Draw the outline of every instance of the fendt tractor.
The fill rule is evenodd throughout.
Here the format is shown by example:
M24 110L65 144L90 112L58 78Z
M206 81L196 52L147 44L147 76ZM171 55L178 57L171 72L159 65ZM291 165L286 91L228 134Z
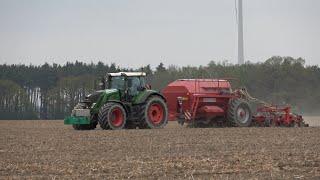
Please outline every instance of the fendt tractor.
M71 116L65 118L64 123L67 124L72 124L74 129L79 130L88 130L95 129L98 123L102 129L111 129L115 130L122 129L136 129L138 126L140 129L149 128L162 128L167 124L168 118L168 111L165 98L158 92L154 90L151 90L151 86L146 83L146 74L143 72L121 72L117 73L108 73L107 75L100 84L100 90L86 96L84 100L76 105L72 111Z

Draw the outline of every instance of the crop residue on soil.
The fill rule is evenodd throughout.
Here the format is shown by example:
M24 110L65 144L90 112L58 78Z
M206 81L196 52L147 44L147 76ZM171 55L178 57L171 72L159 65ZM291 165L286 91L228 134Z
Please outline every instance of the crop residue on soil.
M198 129L183 128L176 126L174 121L166 129L146 130L105 131L98 128L92 131L74 131L71 126L64 126L62 121L0 121L0 179L5 178L80 178L84 179L93 178L178 178L182 179L205 178L239 179L256 178L267 178L284 179L320 177L320 128L316 127L306 128L216 128Z

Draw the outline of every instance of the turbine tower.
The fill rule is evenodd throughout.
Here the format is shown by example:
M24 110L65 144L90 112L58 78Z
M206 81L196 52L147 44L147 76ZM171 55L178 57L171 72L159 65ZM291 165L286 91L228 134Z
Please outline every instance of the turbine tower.
M238 11L237 15L238 23L238 64L240 65L244 63L244 49L243 32L243 23L242 6L242 0L238 0Z

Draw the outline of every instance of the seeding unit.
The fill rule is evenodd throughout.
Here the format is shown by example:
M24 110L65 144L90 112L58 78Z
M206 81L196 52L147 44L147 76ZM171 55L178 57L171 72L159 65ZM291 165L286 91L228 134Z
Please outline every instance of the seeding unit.
M181 124L187 123L193 126L202 126L206 127L215 125L220 126L237 126L241 127L254 126L306 126L301 115L291 113L291 106L275 106L264 102L255 98L251 97L245 88L237 89L232 91L230 82L225 79L180 79L168 84L162 91L162 93L166 99L169 112L169 120L177 120Z

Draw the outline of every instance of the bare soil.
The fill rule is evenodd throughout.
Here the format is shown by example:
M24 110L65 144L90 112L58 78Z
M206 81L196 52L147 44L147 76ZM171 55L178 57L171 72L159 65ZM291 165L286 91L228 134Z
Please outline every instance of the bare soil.
M92 131L74 131L71 126L63 125L63 120L55 121L0 121L0 179L24 178L41 179L51 179L56 178L75 179L110 178L122 179L126 178L141 179L247 179L320 179L320 127L298 128L217 128L195 129L179 127L176 122L170 122L165 129L141 130L125 130L117 131L96 129Z

